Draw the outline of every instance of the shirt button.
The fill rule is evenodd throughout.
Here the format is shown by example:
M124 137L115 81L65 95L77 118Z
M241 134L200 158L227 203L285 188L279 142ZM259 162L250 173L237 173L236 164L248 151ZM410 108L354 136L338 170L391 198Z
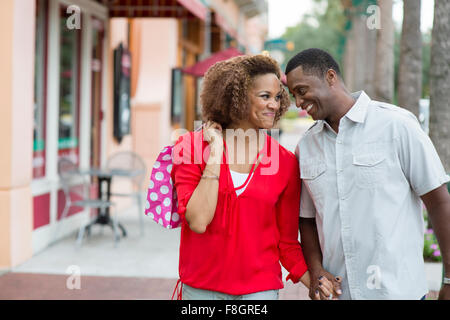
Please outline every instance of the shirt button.
M340 140L336 140L336 141L338 144L342 144L342 141Z

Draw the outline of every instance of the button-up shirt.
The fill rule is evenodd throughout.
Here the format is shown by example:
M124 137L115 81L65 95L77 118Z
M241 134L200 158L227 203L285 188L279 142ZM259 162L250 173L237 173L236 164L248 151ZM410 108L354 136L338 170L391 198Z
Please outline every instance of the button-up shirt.
M296 154L299 161L302 183L300 216L304 218L315 218L323 257L323 267L332 274L343 277L341 299L420 299L428 292L423 257L424 231L421 196L439 187L450 180L445 171L434 147L428 136L424 133L414 115L404 109L388 104L371 100L363 91L352 95L357 101L340 121L338 134L325 121L319 120L307 131L298 144Z

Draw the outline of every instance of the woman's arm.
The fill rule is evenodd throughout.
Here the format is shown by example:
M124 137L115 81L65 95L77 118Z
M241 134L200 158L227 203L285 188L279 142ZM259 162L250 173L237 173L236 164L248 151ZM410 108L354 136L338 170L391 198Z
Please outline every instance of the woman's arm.
M185 216L191 230L197 233L204 233L207 227L214 217L217 203L220 172L221 161L223 152L223 144L222 131L220 125L208 121L204 129L204 139L209 142L210 150L210 154L203 172L202 177L187 204Z

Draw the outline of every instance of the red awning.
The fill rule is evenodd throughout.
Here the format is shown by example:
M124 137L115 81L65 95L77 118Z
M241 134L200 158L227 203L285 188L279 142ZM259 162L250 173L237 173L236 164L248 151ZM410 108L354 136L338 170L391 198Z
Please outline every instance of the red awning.
M223 16L216 12L215 11L214 18L214 23L216 24L232 37L236 38L238 34L236 29L229 24L225 19Z
M207 12L208 8L199 0L109 0L105 3L109 10L109 17L126 17L130 18L151 17L166 17L194 19L198 18L202 20L206 19Z
M206 72L209 68L217 62L229 59L236 56L243 55L243 53L234 47L229 48L218 52L213 54L209 57L191 66L182 69L183 72L197 77L203 77Z
M203 3L198 0L177 0L178 4L179 3L187 9L193 14L197 17L204 21L205 21L207 13L207 9Z
M209 57L201 61L200 61L193 65L182 69L182 72L191 75L198 77L203 77L209 68L217 62L221 61L226 60L233 57L245 54L233 47L229 48L219 52L215 53ZM281 80L283 84L287 86L287 81L285 73L281 70Z

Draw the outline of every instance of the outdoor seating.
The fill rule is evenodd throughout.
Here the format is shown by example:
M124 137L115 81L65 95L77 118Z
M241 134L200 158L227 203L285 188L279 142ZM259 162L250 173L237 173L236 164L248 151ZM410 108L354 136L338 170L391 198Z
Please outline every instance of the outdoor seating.
M65 196L65 205L61 217L61 221L67 216L71 207L79 207L93 209L106 209L114 206L114 203L109 201L98 198L92 198L90 195L90 187L91 185L89 177L83 174L74 162L66 158L61 158L58 163L58 171L62 188ZM113 229L115 244L116 246L119 239L118 226L117 219L111 219L109 223ZM81 226L79 230L77 240L76 242L78 246L81 246L85 231L88 227L90 228L91 223L86 224ZM61 225L61 223L58 223L54 238L55 243Z
M144 197L142 191L142 186L144 182L146 171L146 166L144 161L137 153L130 151L123 151L114 154L107 159L106 168L112 172L121 173L129 172L129 175L125 174L120 175L122 178L130 180L132 184L132 191L125 193L112 191L110 195L113 197L128 197L133 198L137 202L139 222L140 224L140 235L144 234L144 223L143 219L144 211L143 205Z

